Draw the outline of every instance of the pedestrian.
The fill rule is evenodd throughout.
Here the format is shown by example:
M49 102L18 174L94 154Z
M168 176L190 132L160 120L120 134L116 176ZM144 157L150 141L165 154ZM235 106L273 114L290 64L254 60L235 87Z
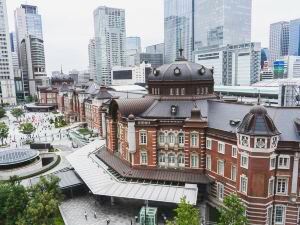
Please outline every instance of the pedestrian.
M85 210L84 214L86 221L87 219L87 212Z
M107 218L106 220L107 224L108 225L110 224L110 219Z
M94 217L96 220L97 216L96 211L94 211Z

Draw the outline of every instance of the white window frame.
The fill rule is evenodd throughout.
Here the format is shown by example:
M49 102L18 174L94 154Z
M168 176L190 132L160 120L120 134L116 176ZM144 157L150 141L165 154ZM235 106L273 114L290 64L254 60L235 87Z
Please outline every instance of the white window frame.
M159 132L158 138L159 142L160 145L164 145L165 143L165 134L163 132ZM162 137L163 140L161 140Z
M168 135L168 143L170 146L174 146L176 141L176 138L174 133L172 132L171 131Z
M271 205L272 206L268 206L267 209L267 218L266 225L272 225L273 221L273 206Z
M196 148L199 147L199 133L197 132L191 132L190 139L190 147ZM195 140L195 143L192 142L194 142L193 139Z
M231 179L232 181L236 181L237 173L237 166L235 165L231 165ZM232 172L235 171L235 173Z
M274 195L275 185L275 178L273 176L269 179L268 186L268 196L273 196Z
M191 168L199 168L199 156L196 154L192 154L191 157L191 166L190 164ZM192 160L194 159L197 161Z
M208 138L206 138L206 149L211 150L212 148L212 139Z
M271 148L277 148L278 143L279 139L279 136L275 136L271 138L270 143ZM275 140L275 145L274 143Z
M225 154L225 143L224 142L220 142L219 140L218 145L218 153Z
M276 166L276 155L271 155L270 158L270 170L274 170Z
M275 205L274 216L274 225L284 225L286 220L286 206L284 205ZM277 218L277 208L280 208L278 207L282 208L282 220L277 222L276 220Z
M168 157L168 165L172 167L175 167L176 165L176 154L173 152L169 152L171 153L168 153L167 157ZM174 157L174 162L171 162L171 160L169 160L171 158L170 155L173 155Z
M211 171L211 161L212 163L211 159L211 155L206 155L206 169L210 171Z
M276 181L276 187L275 187L276 189L275 190L277 195L287 195L288 193L288 185L289 179L286 177L278 177ZM285 184L283 187L282 183L283 185L282 181L283 181L285 180L284 184L285 182ZM283 188L284 186L284 192L282 191ZM277 190L280 188L280 191ZM279 184L280 182L280 186L279 188Z
M224 184L217 182L217 198L221 201L223 201L224 197Z
M232 158L237 158L238 150L237 146L233 145L232 148Z
M254 145L256 149L267 149L267 138L261 137L257 137L256 136ZM264 141L265 146L263 147L259 147L257 146L258 142L259 139L265 140Z
M140 164L143 165L147 165L148 163L148 156L147 152L143 151L141 151L140 156ZM142 159L147 159L145 161ZM143 157L144 155L145 157L146 158Z
M247 148L250 147L250 137L246 135L240 135L240 145ZM242 142L243 138L244 137L248 139L247 141L247 145L243 145L243 140Z
M248 186L248 179L244 174L240 176L240 192L246 194L247 194ZM245 186L244 188L243 182L245 182Z
M224 176L225 163L224 160L218 160L217 163L217 174L221 176ZM220 164L224 164L223 165L222 171L220 171L220 167L219 166Z
M147 145L147 131L143 130L142 130L140 131L139 132L139 144L142 145ZM146 135L144 136L145 140L145 144L143 138L143 137L141 136Z
M249 155L244 153L243 152L240 156L240 166L243 168L248 169L249 165ZM244 164L243 159L244 158L246 158L246 164Z
M278 160L278 169L290 169L290 156L288 155L279 155ZM280 165L281 159L283 163L284 161L285 159L286 161L286 165Z
M184 146L185 138L184 132L183 134L182 132L178 134L178 142L179 146L182 146L180 147ZM179 140L182 139L182 142Z
M177 160L178 164L180 167L184 167L185 165L185 158L183 153L179 153L177 156ZM184 162L180 163L180 159L179 161L180 156L182 156L183 161Z
M160 152L158 156L159 156L158 159L159 166L160 165L165 165L166 161L166 157L165 153L161 152ZM161 159L163 158L163 162ZM163 157L161 157L162 155Z

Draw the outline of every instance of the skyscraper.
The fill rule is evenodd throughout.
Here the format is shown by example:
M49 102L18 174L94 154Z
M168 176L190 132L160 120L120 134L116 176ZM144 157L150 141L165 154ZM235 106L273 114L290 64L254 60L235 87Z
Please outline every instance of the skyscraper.
M126 39L125 16L125 10L121 9L105 7L106 6L102 6L97 8L94 12L94 24L96 52L96 82L100 84L107 85L111 84L111 68L114 66L126 66L126 59L125 55L126 49Z
M194 0L164 0L164 32L165 54L165 63L170 63L174 61L179 55L178 49L183 48L184 50L183 54L185 58L191 61L192 57L192 52L194 49Z
M139 37L127 37L126 40L126 65L129 66L135 66L137 63L138 65L137 55L142 52L141 47L141 38Z
M95 43L95 39L90 39L88 47L89 61L89 67L90 79L91 79L95 80L96 72L96 60Z
M0 0L0 19L1 17L0 24L0 68L0 102L3 103L15 104L16 102L15 88L14 81L13 67L12 63L11 48L9 32L7 15L6 0Z
M288 55L289 41L289 22L283 21L275 23L274 23L270 25L270 37L269 41L270 61L270 66L273 66L273 62L283 56L284 56Z
M298 56L300 56L300 18L298 19L292 20L290 21L289 32L289 52L288 50L289 55Z
M195 0L194 12L195 14L195 27L194 32L195 38L195 50L199 47L203 47L215 45L223 46L229 44L239 44L246 43L251 41L251 22L252 4L252 0Z

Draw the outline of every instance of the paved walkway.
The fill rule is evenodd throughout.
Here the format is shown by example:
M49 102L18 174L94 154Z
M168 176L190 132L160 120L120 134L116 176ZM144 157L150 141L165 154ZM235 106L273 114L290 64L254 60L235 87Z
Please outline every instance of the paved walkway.
M94 199L91 197L86 196L77 197L72 199L67 200L62 203L60 208L64 217L68 225L107 225L106 220L110 218L110 225L131 225L131 219L133 225L137 224L134 221L134 217L138 214L139 208L134 206L128 206L130 207L116 205L112 206L107 203L104 205L99 205L98 202L96 206ZM86 211L88 216L87 220L85 219L84 212ZM97 218L94 218L94 211L97 215Z

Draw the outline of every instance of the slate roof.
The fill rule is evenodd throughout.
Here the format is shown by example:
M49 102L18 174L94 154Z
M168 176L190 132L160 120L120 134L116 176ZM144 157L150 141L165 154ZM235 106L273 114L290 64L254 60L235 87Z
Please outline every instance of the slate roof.
M152 118L190 118L192 109L193 109L196 103L197 106L200 110L203 117L207 117L207 100L200 100L194 101L190 100L182 101L174 101L176 100L170 101L162 101L156 100L154 104L143 113L140 115L141 117ZM174 105L178 107L178 111L176 115L175 116L171 115L171 106L173 106Z
M155 101L156 100L150 97L144 97L146 98L130 99L118 99L114 101L118 104L118 109L119 111L122 115L127 117L128 115L132 114L136 116L139 115L148 109Z
M209 80L213 81L213 74L211 70L202 66L202 65L183 60L181 61L175 61L174 63L168 64L163 65L152 71L148 78L148 81L188 81ZM179 75L175 75L174 72L175 68L179 68L181 72ZM200 74L199 71L202 68L206 69L205 70L204 74ZM157 73L155 75L155 72L159 72Z
M132 168L127 164L117 157L108 152L104 146L95 155L104 162L121 176L127 178L131 178L149 180L158 181L179 182L186 183L203 184L207 184L212 181L205 175L199 172L193 173L195 172L190 172L177 170L165 169L140 169Z
M245 115L249 112L253 105L240 104L234 103L223 102L211 100L212 101L208 101L208 126L215 129L222 130L235 133L238 126L235 127L230 125L230 120L238 120L242 121ZM273 121L276 127L280 133L280 140L285 141L300 141L300 138L297 132L295 121L298 118L300 118L300 109L296 107L295 108L283 107L265 107L270 117Z

